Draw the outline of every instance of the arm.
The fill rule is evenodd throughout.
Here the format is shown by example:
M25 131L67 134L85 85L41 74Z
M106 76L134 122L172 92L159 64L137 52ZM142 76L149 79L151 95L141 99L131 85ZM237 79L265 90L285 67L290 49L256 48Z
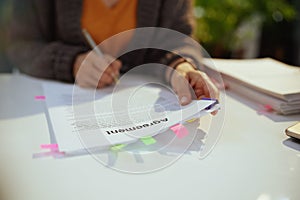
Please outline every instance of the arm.
M159 39L164 43L171 43L166 45L171 48L171 52L166 52L162 54L160 50L153 50L151 56L160 58L160 62L171 67L164 72L166 81L170 83L174 90L177 94L182 105L185 105L191 102L192 98L200 99L204 97L214 98L218 98L219 94L218 90L214 85L206 74L198 70L201 66L201 48L198 43L191 39L193 33L194 27L193 4L193 0L165 0L161 10L161 26L167 28L174 30L186 35L185 37L175 36L172 34ZM176 53L184 57L184 59L177 55ZM176 69L175 73L173 69Z
M57 39L55 28L55 9L53 0L45 0L41 1L29 0L20 2L15 0L14 4L14 14L10 30L11 44L8 53L10 59L13 64L19 68L21 72L25 73L32 76L70 82L74 82L73 71L73 65L75 58L78 54L87 50L85 46L64 43L63 41Z
M201 52L197 43L191 43L195 24L195 19L193 15L193 0L164 0L161 6L160 11L159 22L158 26L164 28L170 29L174 31L174 35L172 32L160 33L157 34L155 39L156 40L152 42L156 44L161 44L162 49L167 49L173 52L168 52L160 50L153 50L149 51L147 55L148 59L156 61L163 64L168 65L175 61L178 56L174 52L178 53L186 58L189 58L197 65L201 63L196 62L203 57L201 57Z

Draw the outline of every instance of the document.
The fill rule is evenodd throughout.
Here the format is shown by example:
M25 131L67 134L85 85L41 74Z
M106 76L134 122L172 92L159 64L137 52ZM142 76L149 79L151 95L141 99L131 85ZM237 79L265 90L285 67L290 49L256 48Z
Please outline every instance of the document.
M256 90L275 97L283 100L290 101L298 101L300 98L300 71L299 67L290 66L270 58L263 58L261 59L240 60L228 59L213 59L213 63L210 63L210 60L207 59L204 61L209 68L214 69L211 65L214 64L222 75L224 75L236 80L243 84Z
M259 59L242 60L228 59L205 59L204 62L206 64L208 75L210 71L214 71L214 75L216 70L221 73L223 80L229 89L247 98L257 102L264 106L266 105L278 113L285 115L300 113L300 71L299 67L290 66L270 58L261 58Z
M170 90L157 84L147 83L143 80L139 82L133 78L133 81L129 84L120 84L103 89L97 90L84 89L73 85L54 82L44 83L43 87L46 98L46 102L51 122L60 151L68 152L73 151L78 151L84 149L104 149L119 144L125 144L132 143L142 138L150 136L154 136L167 130L172 126L195 117L199 117L207 114L213 111L215 107L210 110L204 109L215 103L215 100L195 100L187 106L180 106L177 96Z

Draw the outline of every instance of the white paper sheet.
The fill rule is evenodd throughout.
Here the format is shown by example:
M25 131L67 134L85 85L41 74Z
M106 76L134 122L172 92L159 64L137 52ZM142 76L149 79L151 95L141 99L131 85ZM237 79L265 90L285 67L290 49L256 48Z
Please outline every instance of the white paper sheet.
M72 85L60 83L50 82L43 85L47 105L51 121L60 150L65 152L78 151L83 149L106 148L118 144L132 143L143 137L152 136L163 132L170 127L178 123L183 122L193 117L207 114L211 111L204 110L216 101L210 100L193 101L190 105L181 107L178 102L176 95L164 88L154 84L138 84L135 82L131 85L121 84L116 87L111 87L100 90L89 90L80 88Z
M298 101L300 97L300 71L298 67L294 67L269 58L262 58L258 59L241 60L227 59L213 59L213 63L221 73L237 80L242 84L244 84L259 91L278 98L288 101ZM204 62L207 66L214 70L210 59L205 59Z

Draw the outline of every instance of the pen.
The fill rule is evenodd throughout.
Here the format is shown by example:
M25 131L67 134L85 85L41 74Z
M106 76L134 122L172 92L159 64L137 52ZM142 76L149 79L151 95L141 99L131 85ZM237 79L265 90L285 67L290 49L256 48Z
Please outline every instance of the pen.
M104 56L104 55L100 49L98 47L94 41L89 33L86 29L82 29L82 32L86 40L89 44L92 49L94 49L94 50L99 57L103 58ZM115 83L119 82L118 81L118 79L116 75L112 74L111 73L112 79L113 77Z

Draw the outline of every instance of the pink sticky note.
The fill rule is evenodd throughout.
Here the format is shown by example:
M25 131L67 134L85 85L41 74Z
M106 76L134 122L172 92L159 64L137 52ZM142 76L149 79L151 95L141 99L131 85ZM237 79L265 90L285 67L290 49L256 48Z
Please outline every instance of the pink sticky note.
M268 104L267 104L263 106L264 107L260 109L256 112L260 115L270 113L272 113L274 110L272 106Z
M58 150L58 144L41 144L40 147L41 149L45 149Z
M265 111L270 112L274 111L273 110L273 107L272 106L267 104L268 105L264 105L264 107Z
M188 136L188 131L186 127L185 128L182 124L178 124L173 126L170 128L175 134L176 134L178 138L182 138L186 136L187 134Z
M47 98L44 96L35 96L35 100L45 100Z

